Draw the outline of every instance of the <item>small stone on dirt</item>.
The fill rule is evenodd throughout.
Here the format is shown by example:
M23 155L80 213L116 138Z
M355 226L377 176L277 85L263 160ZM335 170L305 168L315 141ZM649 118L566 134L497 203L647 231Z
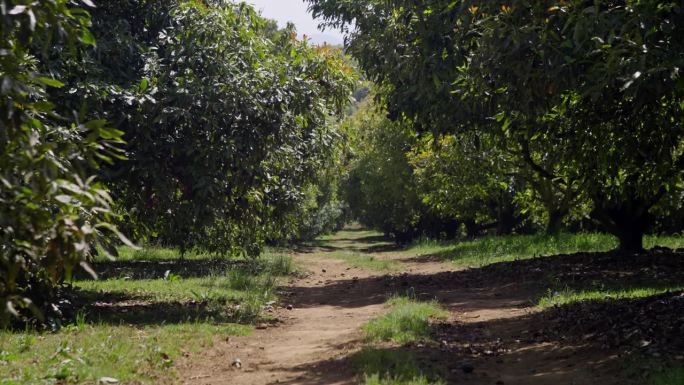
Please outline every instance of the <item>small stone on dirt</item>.
M268 327L268 325L264 323L261 323L257 325L256 328L257 329L261 330L269 328Z
M98 383L103 384L118 384L119 382L119 380L115 378L109 377L101 377L98 381Z
M322 272L325 273L327 272L326 269L322 269Z
M240 359L238 358L237 358L233 360L232 365L234 367L238 368L238 369L242 367L242 363Z
M289 304L286 306L287 311L288 310L293 310L293 305Z

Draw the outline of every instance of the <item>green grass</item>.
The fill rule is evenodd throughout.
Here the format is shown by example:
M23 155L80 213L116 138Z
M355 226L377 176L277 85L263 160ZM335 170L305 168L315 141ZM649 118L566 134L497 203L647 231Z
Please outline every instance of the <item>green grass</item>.
M448 313L440 308L439 304L435 301L429 302L420 302L404 297L393 297L387 302L391 307L390 311L386 314L369 322L363 326L364 337L367 342L391 341L401 344L418 341L426 341L430 339L430 331L429 318L436 318L444 319L448 317Z
M427 375L418 367L416 357L410 352L398 349L383 349L365 348L353 357L352 361L361 374L365 385L440 385L447 384L442 380Z
M382 237L384 235L382 233L375 230L361 229L346 229L329 235L325 235L318 238L319 240L326 241L332 241L334 242L342 239L347 240L347 239L360 240L372 238Z
M373 255L361 254L355 254L350 257L347 260L350 265L356 268L361 268L379 271L396 271L400 269L401 265L399 262L391 260L379 259Z
M337 250L325 254L326 257L342 260L346 262L351 266L356 268L360 268L378 271L397 271L402 267L400 262L388 259L382 259L372 254L363 253L354 251L341 250Z
M185 324L136 328L98 324L85 324L69 326L54 334L20 333L0 332L0 385L29 384L76 384L85 383L96 384L101 377L112 377L124 383L169 383L175 379L175 374L170 370L183 353L191 354L210 347L215 339L235 335L247 335L252 327L232 324L216 325L201 323Z
M126 246L117 247L117 255L116 260L123 261L168 261L180 259L181 255L180 250L151 245L147 245L137 249ZM182 257L187 260L210 259L213 257L209 254L193 250L188 250ZM106 258L102 256L97 259L102 260Z
M184 278L171 272L163 279L128 279L86 280L73 282L83 302L99 304L79 313L74 322L52 333L0 331L0 385L35 384L96 384L101 377L112 377L123 383L176 383L174 364L185 354L191 354L210 347L215 340L249 333L252 329L251 324L263 319L262 310L267 301L274 300L278 277L295 271L291 259L285 255L268 254L260 261L234 268L213 271L207 274ZM156 249L151 253L138 252L128 257L132 260L164 261L178 258L178 254L171 250Z
M684 285L679 286L663 287L638 287L617 289L601 288L590 290L575 290L568 288L558 291L549 290L549 293L539 300L538 305L543 308L549 307L557 305L562 305L586 301L603 301L621 299L632 299L653 296L667 292L684 290Z
M680 385L684 384L684 366L678 365L665 370L661 373L653 375L650 379L650 385Z
M487 236L468 241L444 242L429 240L421 240L410 246L405 252L417 256L435 255L445 260L449 260L459 266L468 267L479 267L494 263L532 258L542 256L565 254L580 252L599 252L608 251L616 248L618 244L616 238L610 235L594 233L564 234L556 236L537 235ZM684 236L667 236L663 237L647 236L644 242L645 247L663 246L673 248L684 247Z

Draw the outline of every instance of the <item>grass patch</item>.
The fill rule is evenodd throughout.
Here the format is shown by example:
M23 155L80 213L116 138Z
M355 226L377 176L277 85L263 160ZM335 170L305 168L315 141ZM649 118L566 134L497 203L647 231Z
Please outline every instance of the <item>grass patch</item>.
M0 331L0 385L33 384L96 384L101 377L112 377L123 383L175 383L174 363L185 354L191 354L210 347L216 338L248 334L253 328L249 325L262 319L262 310L267 301L274 300L278 277L294 273L292 259L285 255L268 254L256 261L221 270L217 269L197 276L183 277L170 270L164 278L150 279L117 278L101 280L84 280L73 282L81 302L95 304L79 314L74 322L53 333ZM131 261L158 261L160 264L141 264L139 269L155 268L163 271L181 256L173 250L156 249L148 253L136 251L125 258Z
M365 385L441 385L446 384L443 380L427 375L418 367L416 357L410 352L398 349L381 349L365 348L353 357L352 361L357 369L361 372Z
M350 257L347 260L350 265L356 268L362 268L379 271L398 271L401 265L399 262L391 260L379 259L373 255L363 254L355 254Z
M667 369L660 373L654 375L650 378L649 385L680 385L684 384L684 366L679 365Z
M363 331L366 341L370 342L391 341L402 344L417 341L426 341L430 339L430 331L429 318L436 318L444 319L448 317L448 313L442 309L436 301L426 302L419 302L406 297L393 297L388 302L392 309L386 314L369 322L363 326Z
M185 353L194 353L210 347L216 337L248 334L252 327L240 325L214 325L202 323L148 327L137 329L125 326L80 323L69 326L54 334L16 333L0 332L0 385L29 384L58 384L97 383L101 377L111 377L125 383L154 382L164 379L174 379L177 375L172 371L173 363Z
M353 240L359 240L377 238L384 236L382 233L375 230L363 229L345 229L339 231L334 234L324 235L318 238L319 240L326 241Z
M152 245L149 245L136 249L126 246L117 247L117 255L116 260L123 261L168 261L181 259L181 254L178 249L168 248ZM182 257L183 259L188 260L211 259L212 257L210 254L193 250L188 250ZM102 255L98 257L98 260L105 260L107 259L102 252Z
M351 266L356 268L360 268L378 271L398 271L401 267L401 263L393 260L377 258L375 255L353 251L339 250L338 250L324 254L327 257L342 260L346 262Z
M453 261L456 265L464 267L479 267L494 263L508 261L527 259L542 256L577 253L578 252L603 252L613 250L618 246L617 239L611 235L595 233L570 234L564 233L556 236L543 235L534 235L485 236L474 240L453 242L443 242L431 240L421 240L410 246L405 252L417 256L436 256L442 259ZM646 236L644 242L645 248L651 248L657 246L676 248L684 247L684 236Z
M599 288L592 290L576 290L568 288L558 291L549 290L549 293L539 300L538 305L543 308L559 305L563 305L586 301L604 301L622 299L628 299L641 298L653 296L668 292L684 290L684 285L679 286L665 287L640 287L617 289L603 288Z

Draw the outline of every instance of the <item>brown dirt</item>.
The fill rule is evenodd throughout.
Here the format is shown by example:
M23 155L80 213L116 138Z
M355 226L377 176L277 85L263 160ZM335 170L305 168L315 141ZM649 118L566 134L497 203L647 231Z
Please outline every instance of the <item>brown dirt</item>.
M292 280L284 289L285 293L275 314L279 322L249 336L218 341L212 349L189 358L178 367L183 383L188 385L355 384L362 382L349 358L362 347L360 328L366 321L384 313L387 296L393 293L410 291L422 299L436 299L453 314L449 321L432 325L437 344L426 346L419 344L402 348L418 353L421 368L438 371L449 384L528 385L643 384L643 379L626 379L619 350L600 349L588 341L549 340L542 335L538 308L533 306L540 290L522 275L517 279L495 279L471 270L451 272L451 265L430 259L422 260L407 256L387 245L374 246L378 240L356 239L337 239L333 245L299 251L294 257L298 265L311 272L305 277ZM380 258L390 258L402 261L404 268L402 273L388 274L349 267L345 262L325 255L341 249L358 251L370 250ZM462 369L466 361L474 367L473 373L465 373ZM235 359L240 359L241 367L236 367ZM284 308L289 304L293 306L292 311Z

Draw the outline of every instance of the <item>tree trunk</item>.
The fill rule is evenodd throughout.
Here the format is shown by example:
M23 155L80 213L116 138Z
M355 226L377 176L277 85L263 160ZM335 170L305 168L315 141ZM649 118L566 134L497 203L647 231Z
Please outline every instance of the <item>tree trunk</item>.
M551 235L556 235L560 233L563 224L563 220L567 214L567 211L559 210L548 210L548 216L546 226L546 234Z
M617 203L613 202L599 201L595 201L595 208L592 214L597 219L604 229L617 237L619 241L619 251L626 253L638 253L643 251L643 236L654 221L655 217L647 211L649 207L643 200L635 199L630 201Z
M643 243L643 238L645 231L641 229L637 228L631 228L629 229L624 229L622 233L616 234L619 240L619 250L626 253L636 253L640 252L644 250Z

